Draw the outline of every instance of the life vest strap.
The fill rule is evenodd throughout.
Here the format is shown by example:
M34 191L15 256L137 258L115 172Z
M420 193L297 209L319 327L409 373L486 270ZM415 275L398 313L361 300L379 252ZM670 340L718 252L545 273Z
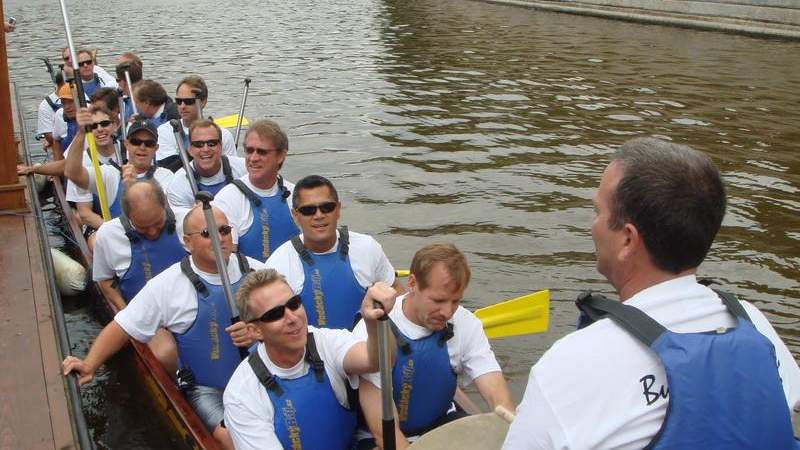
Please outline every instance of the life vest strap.
M239 189L241 193L247 197L249 201L257 207L261 206L262 202L259 196L248 187L246 186L244 182L239 179L234 179L231 183Z
M309 252L304 246L298 235L296 235L291 238L291 242L296 251L304 263L310 266L314 264L314 261Z
M274 375L268 369L256 351L254 351L248 357L248 362L261 384L268 390L272 391L279 396L283 395L283 390L277 382ZM315 374L317 382L324 382L324 363L321 359L317 350L313 333L307 333L307 339L305 359L310 365Z
M340 235L339 238L339 252L341 260L346 260L349 252L349 234L347 226L340 226L338 229Z
M576 303L579 309L585 313L594 321L608 317L649 347L666 331L665 327L638 309L620 302L611 300L601 295L586 291L578 296Z
M205 297L209 296L209 291L201 280L199 276L192 270L190 260L189 261L190 256L185 256L181 261L180 265L182 273L187 277L192 284L196 291Z

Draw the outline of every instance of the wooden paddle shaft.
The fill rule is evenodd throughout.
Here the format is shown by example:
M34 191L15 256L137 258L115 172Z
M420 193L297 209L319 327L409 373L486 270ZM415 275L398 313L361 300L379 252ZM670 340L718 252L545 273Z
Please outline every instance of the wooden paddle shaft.
M388 316L384 315L378 322L378 343L382 401L382 424L383 450L395 450L394 406L392 388L392 367L390 357L389 344L390 338L389 334L391 331Z
M239 149L238 148L239 137L244 114L245 107L249 91L249 87L251 80L248 78L244 78L244 90L242 98L242 101L237 122L235 136L235 148Z
M197 199L198 190L197 183L194 177L194 173L191 167L188 157L188 149L184 148L183 139L183 128L180 120L176 119L170 119L170 125L172 126L178 152L180 158L185 172L186 177L191 189L193 197Z
M128 86L129 97L131 101L132 108L134 113L138 115L138 110L135 99L133 94L133 90L130 76L129 71L128 69L125 69L125 76L126 82Z

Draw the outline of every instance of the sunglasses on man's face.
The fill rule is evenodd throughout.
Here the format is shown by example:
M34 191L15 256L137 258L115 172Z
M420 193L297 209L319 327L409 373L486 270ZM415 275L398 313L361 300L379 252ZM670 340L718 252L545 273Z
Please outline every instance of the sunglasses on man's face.
M226 236L232 233L232 227L229 225L222 225L218 227L218 231L221 236ZM210 238L210 234L207 228L200 231L191 233L185 233L188 235L200 234L202 237L207 239Z
M174 102L178 105L185 104L189 106L194 105L196 100L195 98L180 98L176 97Z
M153 148L155 147L157 143L155 140L149 139L142 140L142 139L135 138L131 138L127 141L133 146L138 146L143 145L148 148Z
M202 148L206 146L211 147L215 147L220 144L220 140L218 139L211 139L207 140L199 140L191 141L191 145L196 148Z
M99 127L105 128L111 125L113 121L109 120L100 120L102 121L92 123L91 128L93 130L97 129Z
M259 317L248 322L251 323L258 321L269 323L277 321L283 318L287 308L292 311L298 310L302 304L301 299L299 295L295 295L283 304L272 308L268 310Z
M337 207L337 202L327 202L317 205L307 205L301 206L295 209L302 215L305 216L311 216L315 215L318 209L324 214L332 213Z
M93 62L91 60L88 60L84 61L79 61L78 65L81 67L85 67L91 65Z
M245 148L244 146L244 153L247 155L251 155L254 153L258 154L260 156L266 156L273 152L275 152L278 150L274 149L267 149L254 147L250 147L246 146Z

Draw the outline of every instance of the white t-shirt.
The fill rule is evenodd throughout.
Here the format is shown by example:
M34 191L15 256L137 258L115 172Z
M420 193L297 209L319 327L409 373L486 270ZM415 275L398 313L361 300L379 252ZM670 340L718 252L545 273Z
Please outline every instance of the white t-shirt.
M60 141L64 139L67 135L68 131L68 127L63 115L64 109L62 108L57 111L53 113L52 132L53 138ZM62 148L63 151L66 152L67 148Z
M102 81L102 85L99 87L107 87L115 89L119 88L116 82L116 78L110 75L106 70L99 66L95 64L93 71Z
M237 450L282 450L283 448L275 433L273 420L274 412L273 406L266 389L260 382L246 359L238 367L229 381L223 396L225 416L224 421ZM358 387L357 377L349 376L344 371L344 359L347 353L357 342L347 330L315 328L309 325L308 330L314 334L316 347L337 399L342 406L348 407L347 393L344 379L348 379L354 389ZM259 343L257 347L258 354L272 374L283 379L296 379L308 373L310 366L303 357L295 367L285 369L277 366L268 358L264 343Z
M54 122L56 113L47 101L43 99L39 105L37 117L37 134L49 133L53 133ZM61 105L61 99L54 93L50 93L47 97L57 105ZM63 119L63 112L62 114L62 121Z
M197 313L197 292L188 278L181 272L180 263L176 263L151 279L131 301L126 308L117 313L114 319L128 335L140 342L148 342L159 328L165 328L174 333L182 333L188 330L195 320ZM236 255L231 255L228 262L228 272L231 283L238 281L242 276ZM221 277L217 274L211 274L199 270L192 260L192 270L210 284L221 286ZM259 270L265 267L262 263L251 258L246 258L252 270ZM236 311L236 306L232 305L233 310Z
M453 325L454 336L447 341L447 347L451 366L457 374L461 375L465 386L482 375L493 372L502 372L484 332L482 323L475 315L463 307L459 306L450 321ZM398 298L389 314L390 318L404 335L414 340L425 338L434 332L411 321L405 314L402 307L407 294ZM352 332L358 340L367 340L367 335L365 321L361 319ZM366 379L379 388L381 387L380 376L377 372L361 375Z
M92 274L94 281L111 280L116 276L122 278L130 267L131 260L132 256L131 251L131 245L119 218L115 218L105 223L97 231L93 257ZM179 240L183 245L182 235L179 231L176 222L176 232Z
M222 189L216 196L213 205L218 207L224 212L230 223L237 231L238 235L243 235L248 231L253 221L253 215L251 205L249 200L234 184L229 184ZM264 197L272 197L278 194L278 182L274 183L272 187L266 190L255 187L249 180L249 174L238 178L240 180L257 195ZM288 205L292 205L292 198L291 194L294 189L294 184L284 180L284 186L289 190L290 195L286 200Z
M116 197L121 175L120 171L108 164L103 164L100 168L109 206ZM73 184L72 190L68 189L68 192L72 192L73 197L83 199L81 200L74 200L67 195L68 200L85 202L92 201L92 194L97 194L96 180L90 157L84 156L84 166L88 158L89 163L87 169L89 180L89 189L83 189ZM168 168L157 167L153 175L153 179L158 182L162 189L166 190L174 175ZM144 179L146 173L137 174L137 179Z
M177 146L172 126L169 122L165 122L158 127L158 143L159 147L156 154L156 159L160 161L172 155L178 155ZM221 128L222 142L223 147L222 154L230 156L237 156L235 144L233 137L230 131L225 128ZM183 126L183 132L188 136L189 131L188 127ZM180 122L183 125L183 121Z
M503 449L641 449L649 443L661 427L667 410L668 399L656 393L668 391L665 371L655 353L609 319L603 319L588 327L571 333L557 341L532 368L524 396L505 441ZM682 333L702 332L736 325L735 320L713 290L697 283L694 274L663 282L644 290L627 300L624 304L639 308L671 331ZM749 303L742 302L755 327L774 344L787 403L792 407L800 398L800 369L792 356L762 313Z
M349 248L348 253L352 270L358 283L363 287L367 288L380 281L392 285L395 279L395 271L382 249L381 245L369 235L349 231ZM305 278L302 262L290 240L283 244L267 259L266 264L268 268L273 268L283 275L295 294L300 295L303 289ZM339 241L339 232L337 228L337 242L331 249L320 254L328 254L338 251ZM303 240L302 233L299 238Z
M183 168L180 168L175 174L174 178L167 188L168 201L172 208L191 208L195 202L192 191ZM228 156L230 164L232 175L234 179L239 178L247 174L244 158ZM211 185L223 182L225 178L223 171L222 162L219 171L211 177L201 177L196 181L201 184ZM194 161L191 166L194 168Z
M80 202L92 202L92 197L91 193L88 189L83 189L77 186L70 180L68 179L65 197L67 201ZM103 181L106 179L105 171L112 170L118 172L114 167L107 164L111 161L116 161L115 155L105 156L98 152L98 160L101 164L100 169L104 174ZM92 176L94 171L91 157L86 149L86 143L84 143L82 162L83 167L87 168L88 173ZM69 153L71 146L63 150L65 160ZM116 187L114 191L116 194Z

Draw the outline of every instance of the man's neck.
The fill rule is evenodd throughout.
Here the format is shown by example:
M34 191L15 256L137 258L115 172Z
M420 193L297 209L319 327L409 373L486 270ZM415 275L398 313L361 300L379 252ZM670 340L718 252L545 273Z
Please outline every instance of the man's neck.
M222 163L221 160L217 163L216 167L211 169L208 173L204 173L199 170L198 169L196 165L193 166L195 170L200 177L206 178L210 178L214 176L219 173L222 167ZM193 163L194 164L194 160Z
M192 255L192 261L197 268L199 270L206 273L213 274L218 274L219 272L215 261L208 262L204 261L200 261Z
M658 284L677 278L696 273L696 267L676 274L664 271L658 269L654 269L638 273L628 279L617 288L621 303L626 301L642 291Z
M306 239L304 242L304 246L309 250L315 253L324 253L331 250L336 244L338 238L335 234L332 239L322 242L312 242Z
M414 292L408 292L404 298L402 302L402 311L406 318L416 325L424 327L424 326L416 317L414 313L412 308L412 304L414 300Z
M272 188L275 184L277 180L277 174L272 175L265 177L259 178L255 178L251 175L249 175L249 180L252 185L257 188L263 190L267 190Z
M271 361L280 368L289 369L297 365L302 359L305 353L305 347L298 350L293 350L285 349L283 350L274 348L265 345L266 353Z

